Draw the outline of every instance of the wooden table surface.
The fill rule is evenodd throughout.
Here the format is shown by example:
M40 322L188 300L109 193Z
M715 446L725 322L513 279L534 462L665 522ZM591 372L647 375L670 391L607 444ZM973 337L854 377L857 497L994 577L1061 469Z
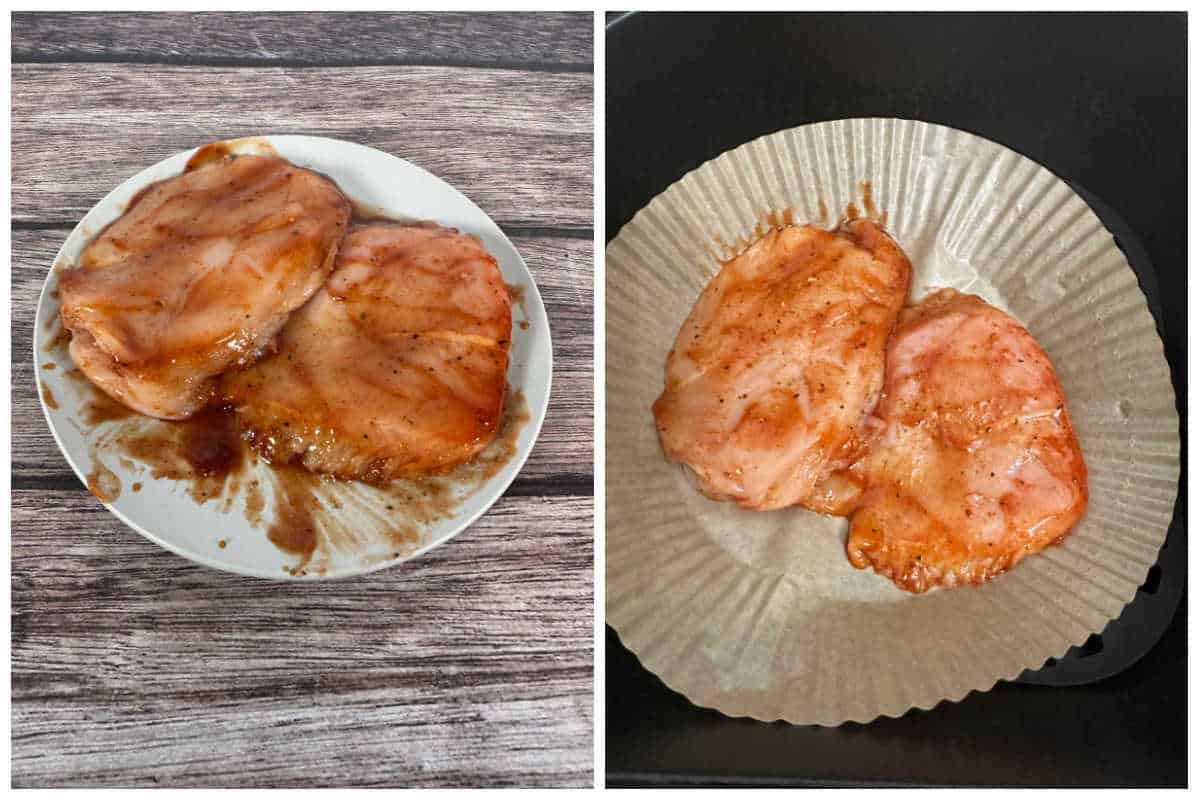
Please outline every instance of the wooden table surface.
M590 14L301 14L14 14L12 18L12 291L13 295L12 768L14 786L590 785L592 778L593 557L592 538L592 19ZM360 142L410 160L460 188L504 228L534 273L550 316L555 355L554 393L540 439L521 475L488 513L454 541L408 564L356 579L323 583L270 583L207 570L160 549L120 523L85 490L60 454L41 415L32 378L31 339L36 298L59 246L88 208L127 177L173 153L213 140L257 133L312 133Z

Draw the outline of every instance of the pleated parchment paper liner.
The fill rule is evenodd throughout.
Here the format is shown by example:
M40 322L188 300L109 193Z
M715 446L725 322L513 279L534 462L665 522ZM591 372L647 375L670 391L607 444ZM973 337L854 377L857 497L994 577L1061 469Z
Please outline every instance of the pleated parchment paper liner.
M825 725L899 715L994 686L1063 653L1120 614L1156 560L1172 515L1179 470L1178 418L1163 348L1135 275L1110 235L1082 199L1049 171L998 144L946 127L895 119L856 119L802 126L757 139L697 168L652 201L611 241L606 253L607 620L646 667L695 703L734 716ZM1062 382L1089 472L1090 507L1065 544L1049 548L986 585L911 596L872 571L852 569L844 553L846 522L794 509L758 514L704 499L660 453L650 408L662 387L665 358L679 326L719 263L774 224L813 222L829 226L851 204L881 217L914 263L913 300L942 285L976 293L1021 319L1050 355Z

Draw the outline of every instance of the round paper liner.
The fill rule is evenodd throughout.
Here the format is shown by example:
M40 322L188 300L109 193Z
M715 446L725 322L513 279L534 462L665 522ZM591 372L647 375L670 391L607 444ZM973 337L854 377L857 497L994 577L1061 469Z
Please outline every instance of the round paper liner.
M1104 225L1069 186L1036 163L998 144L951 128L899 119L852 119L802 126L759 138L697 168L653 200L612 241L606 251L607 620L647 668L694 703L733 716L824 725L863 721L956 700L1060 656L1120 614L1153 566L1171 520L1179 473L1179 435L1174 393L1160 338L1135 275ZM855 570L844 555L847 521L795 509L762 513L707 500L662 456L650 408L662 388L666 354L692 305L721 263L774 225L811 223L831 227L849 205L880 218L913 261L912 302L944 285L980 295L1025 323L1055 364L1089 472L1090 503L1085 515L1062 544L1047 548L986 585L909 595L872 570Z

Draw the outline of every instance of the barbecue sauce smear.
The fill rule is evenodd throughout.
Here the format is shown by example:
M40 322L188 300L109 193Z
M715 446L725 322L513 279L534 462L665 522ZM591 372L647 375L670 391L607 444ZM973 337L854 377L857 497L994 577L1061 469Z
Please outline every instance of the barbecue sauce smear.
M474 460L446 474L396 481L381 487L335 479L286 464L269 464L257 456L242 439L232 408L213 405L186 421L172 422L149 418L133 412L99 391L72 365L63 375L84 400L81 417L90 446L94 472L88 475L88 487L102 502L111 503L120 495L120 481L98 455L116 455L127 469L140 464L154 478L178 482L196 503L215 503L221 512L231 512L239 498L243 514L252 527L263 529L271 542L295 561L282 567L290 575L324 574L333 551L351 551L368 545L381 554L377 560L397 559L422 546L422 530L449 516L469 496L503 468L516 452L518 436L530 417L524 394L508 391L497 436Z

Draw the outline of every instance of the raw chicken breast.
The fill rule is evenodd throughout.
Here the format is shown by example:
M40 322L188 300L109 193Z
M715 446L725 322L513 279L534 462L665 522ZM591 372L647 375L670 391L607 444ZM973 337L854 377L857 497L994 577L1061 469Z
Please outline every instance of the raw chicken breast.
M905 311L888 348L886 386L870 427L876 434L865 456L841 477L862 490L861 497L846 504L853 508L847 548L850 561L858 568L870 566L908 591L987 581L1028 555L1064 538L1084 512L1088 497L1086 468L1066 410L1063 393L1048 357L1021 323L977 297L945 288Z
M165 419L184 419L211 400L218 375L230 367L251 363L282 327L289 314L304 303L327 277L350 216L350 203L330 180L278 158L245 155L218 159L145 189L131 201L127 211L83 248L77 268L64 271L60 277L61 318L71 335L70 354L83 373L110 396L138 412Z
M248 369L225 376L223 398L233 404L247 440L268 460L279 463L296 462L311 470L379 484L398 477L445 471L472 458L495 437L504 398L511 322L510 299L496 262L476 238L434 225L374 224L354 229L343 244L329 282L289 322L280 335L278 351Z
M681 328L666 362L666 388L653 407L662 448L669 458L682 463L699 489L713 499L734 501L746 509L767 510L798 504L823 511L830 490L824 483L832 471L848 465L858 452L858 428L875 405L883 380L885 344L909 289L912 268L900 248L873 222L858 219L833 232L807 226L772 231L724 267L708 284Z

